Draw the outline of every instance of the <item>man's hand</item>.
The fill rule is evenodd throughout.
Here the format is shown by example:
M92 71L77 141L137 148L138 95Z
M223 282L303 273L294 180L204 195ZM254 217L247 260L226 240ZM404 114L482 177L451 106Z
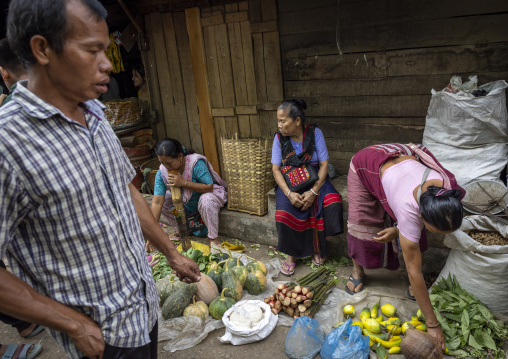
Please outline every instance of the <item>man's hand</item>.
M302 199L303 205L301 208L302 211L304 211L308 209L313 204L316 197L316 195L314 195L310 190L305 192L302 195Z
M201 278L198 264L189 258L182 255L175 250L174 249L171 256L167 256L169 265L173 269L180 280L187 283L199 282Z
M398 231L396 227L389 227L377 233L379 237L373 237L374 240L379 243L387 243L392 241L397 238L397 235Z
M3 102L8 95L4 94L0 94L0 104L1 106Z
M433 328L428 328L427 331L430 336L434 339L443 352L445 351L446 347L446 343L442 330L440 326Z
M82 314L76 330L71 333L67 333L74 342L78 349L87 357L93 359L97 358L102 359L105 346L105 344L102 331L97 324L89 317Z

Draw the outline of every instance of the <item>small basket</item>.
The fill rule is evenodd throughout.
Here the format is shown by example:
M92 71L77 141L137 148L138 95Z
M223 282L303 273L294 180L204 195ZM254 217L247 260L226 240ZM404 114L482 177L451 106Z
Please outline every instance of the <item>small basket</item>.
M144 169L149 168L151 169L150 173L148 174L147 179L151 186L152 190L154 190L154 188L155 178L161 164L157 157L152 159L148 161L147 161L140 165L140 170L142 174L144 170Z
M140 102L137 98L129 98L119 101L112 101L104 102L105 107L104 112L106 118L113 128L117 129L127 127L136 123L143 121L142 110L142 106Z
M224 175L228 188L228 210L245 212L250 214L263 215L268 212L268 198L267 194L274 184L271 161L271 139L252 138L250 139L239 139L237 134L235 138L229 139L222 136L221 143L223 158Z

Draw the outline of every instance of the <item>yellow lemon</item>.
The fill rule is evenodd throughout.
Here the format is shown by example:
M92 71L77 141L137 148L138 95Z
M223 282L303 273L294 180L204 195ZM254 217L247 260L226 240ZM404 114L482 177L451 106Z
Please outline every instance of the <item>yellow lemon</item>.
M390 304L386 304L380 307L381 311L386 317L392 317L394 316L396 312L396 308L392 305Z
M346 305L343 309L344 317L347 318L353 318L355 315L355 308L351 305Z

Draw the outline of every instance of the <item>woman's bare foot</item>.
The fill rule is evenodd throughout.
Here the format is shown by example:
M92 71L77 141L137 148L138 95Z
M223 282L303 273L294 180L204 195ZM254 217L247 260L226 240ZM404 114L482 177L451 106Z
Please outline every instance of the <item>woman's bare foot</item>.
M281 273L287 276L289 276L293 274L295 270L296 262L296 258L292 256L288 256L285 261L283 261L281 268Z
M214 239L210 239L210 246L213 242L213 244L219 247L221 246L221 242L216 238Z

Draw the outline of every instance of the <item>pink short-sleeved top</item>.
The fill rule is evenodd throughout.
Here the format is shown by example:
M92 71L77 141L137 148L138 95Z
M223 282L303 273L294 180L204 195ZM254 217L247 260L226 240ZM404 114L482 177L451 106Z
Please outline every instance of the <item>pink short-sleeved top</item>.
M388 168L384 173L381 180L386 196L389 205L397 219L397 226L400 232L404 237L413 242L419 242L423 225L420 215L419 206L414 198L413 193L414 189L421 184L423 175L427 167L419 162L411 159L396 164ZM427 180L437 179L438 180L443 180L443 176L436 171L431 170L428 176Z

